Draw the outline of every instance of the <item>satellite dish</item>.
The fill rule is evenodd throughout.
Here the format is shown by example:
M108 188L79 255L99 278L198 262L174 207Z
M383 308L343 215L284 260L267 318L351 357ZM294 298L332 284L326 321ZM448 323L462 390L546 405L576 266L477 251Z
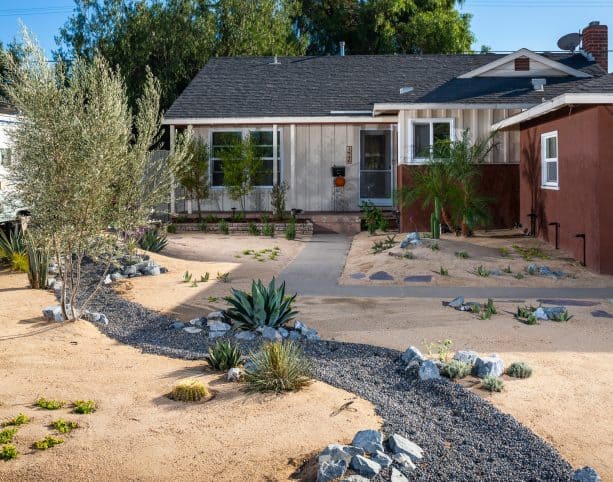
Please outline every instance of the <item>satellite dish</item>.
M581 34L577 33L570 33L563 36L558 40L557 44L560 49L566 51L574 52L581 42Z

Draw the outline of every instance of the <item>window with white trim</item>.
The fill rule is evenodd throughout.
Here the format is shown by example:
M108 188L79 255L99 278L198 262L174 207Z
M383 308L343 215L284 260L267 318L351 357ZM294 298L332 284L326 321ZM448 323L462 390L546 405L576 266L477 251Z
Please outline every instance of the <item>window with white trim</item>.
M241 129L239 130L215 130L211 132L211 155L210 159L211 171L211 185L214 187L223 187L223 173L221 152L244 139L250 136L256 146L257 152L261 159L263 167L259 174L259 181L255 187L265 188L273 186L274 170L275 161L274 152L273 133L272 129ZM281 154L282 150L281 141L281 130L277 129L277 150L276 161L277 183L280 183L281 177Z
M410 157L413 162L425 162L430 158L432 147L438 142L448 140L452 140L452 119L417 119L411 122L411 136L412 144L410 147Z
M559 186L558 171L558 135L557 131L546 133L541 135L541 157L542 179L542 187L556 188Z

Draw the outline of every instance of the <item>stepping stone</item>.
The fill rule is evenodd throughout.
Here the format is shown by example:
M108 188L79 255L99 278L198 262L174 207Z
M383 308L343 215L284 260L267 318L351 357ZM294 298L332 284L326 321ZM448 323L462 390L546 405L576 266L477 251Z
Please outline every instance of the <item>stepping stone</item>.
M363 279L366 277L365 273L359 272L358 273L354 273L349 276L353 279Z
M412 276L408 276L404 278L405 283L406 282L431 282L432 280L432 276L428 275L416 275Z
M595 310L591 312L591 314L592 316L598 318L606 318L613 319L613 314L603 310Z
M562 299L538 299L537 302L544 304L553 305L574 306L587 307L596 306L600 304L600 302L588 301L584 300Z
M394 280L394 277L388 273L384 271L380 271L370 275L369 279L372 280Z

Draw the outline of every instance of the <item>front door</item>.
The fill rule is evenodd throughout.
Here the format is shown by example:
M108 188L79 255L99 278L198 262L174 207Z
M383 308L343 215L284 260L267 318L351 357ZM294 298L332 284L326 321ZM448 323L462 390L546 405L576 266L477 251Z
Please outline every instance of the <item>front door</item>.
M360 134L360 197L361 201L370 201L376 205L385 206L392 206L392 139L390 130L362 130Z

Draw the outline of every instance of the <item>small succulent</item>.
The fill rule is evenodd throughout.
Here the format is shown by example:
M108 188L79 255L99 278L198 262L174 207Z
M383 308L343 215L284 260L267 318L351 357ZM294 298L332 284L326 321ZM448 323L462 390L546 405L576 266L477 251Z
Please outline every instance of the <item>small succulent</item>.
M509 265L501 270L503 271L501 272L508 274L512 274L512 271L510 265Z
M492 376L487 376L482 379L481 387L486 390L492 392L501 392L504 387L504 382L499 378Z
M491 273L491 271L483 266L484 265L481 265L474 269L474 274L481 277L489 277Z
M219 371L226 371L231 368L235 368L240 366L242 360L242 356L237 345L228 340L229 341L218 341L213 347L209 347L207 357L206 355L206 360L210 367Z
M201 275L200 278L200 282L208 282L210 277L210 273L208 272L206 272L205 275Z
M468 363L463 362L458 360L451 360L443 365L441 369L441 374L451 379L460 379L470 375L472 370L472 366Z
M0 450L0 459L6 461L13 459L14 459L18 456L19 452L17 450L15 445L11 444L8 444L3 446Z
M156 230L146 230L143 234L138 240L139 247L144 250L156 253L160 252L167 247L167 236L161 233Z
M19 413L18 416L14 417L15 418L9 420L2 425L6 426L18 426L23 425L29 423L30 419L29 417L22 413Z
M463 250L461 250L455 252L455 256L460 258L465 259L469 258L469 256L467 252Z
M61 418L51 423L51 425L57 430L61 433L69 433L73 430L80 427L77 423L73 421L68 421Z
M526 378L530 377L532 373L532 369L529 365L524 362L513 362L507 369L507 375L516 378Z
M41 397L36 401L35 405L41 408L48 410L56 410L62 408L66 402L58 400L46 399Z
M182 280L184 283L188 283L192 281L192 279L193 275L188 271L185 271L183 275Z
M96 411L97 408L93 400L77 400L73 402L74 408L74 412L80 414L90 414Z
M561 322L565 322L570 320L573 316L569 314L568 310L563 310L565 311L556 312L552 313L550 317L548 318L552 321Z
M33 448L40 450L45 450L53 447L60 444L64 443L64 440L62 439L51 436L47 436L43 439L35 442L34 441Z
M218 280L224 283L228 283L230 280L230 273L228 272L220 273L222 272L217 272L217 280Z
M15 428L6 428L1 431L0 432L0 444L5 444L12 441L13 437L17 433L17 429Z
M199 381L190 379L179 382L175 385L172 391L169 395L170 398L174 400L186 402L195 402L200 401L210 396L210 392L205 384Z
M440 249L439 243L435 242L430 245L430 249L433 251L439 251Z

